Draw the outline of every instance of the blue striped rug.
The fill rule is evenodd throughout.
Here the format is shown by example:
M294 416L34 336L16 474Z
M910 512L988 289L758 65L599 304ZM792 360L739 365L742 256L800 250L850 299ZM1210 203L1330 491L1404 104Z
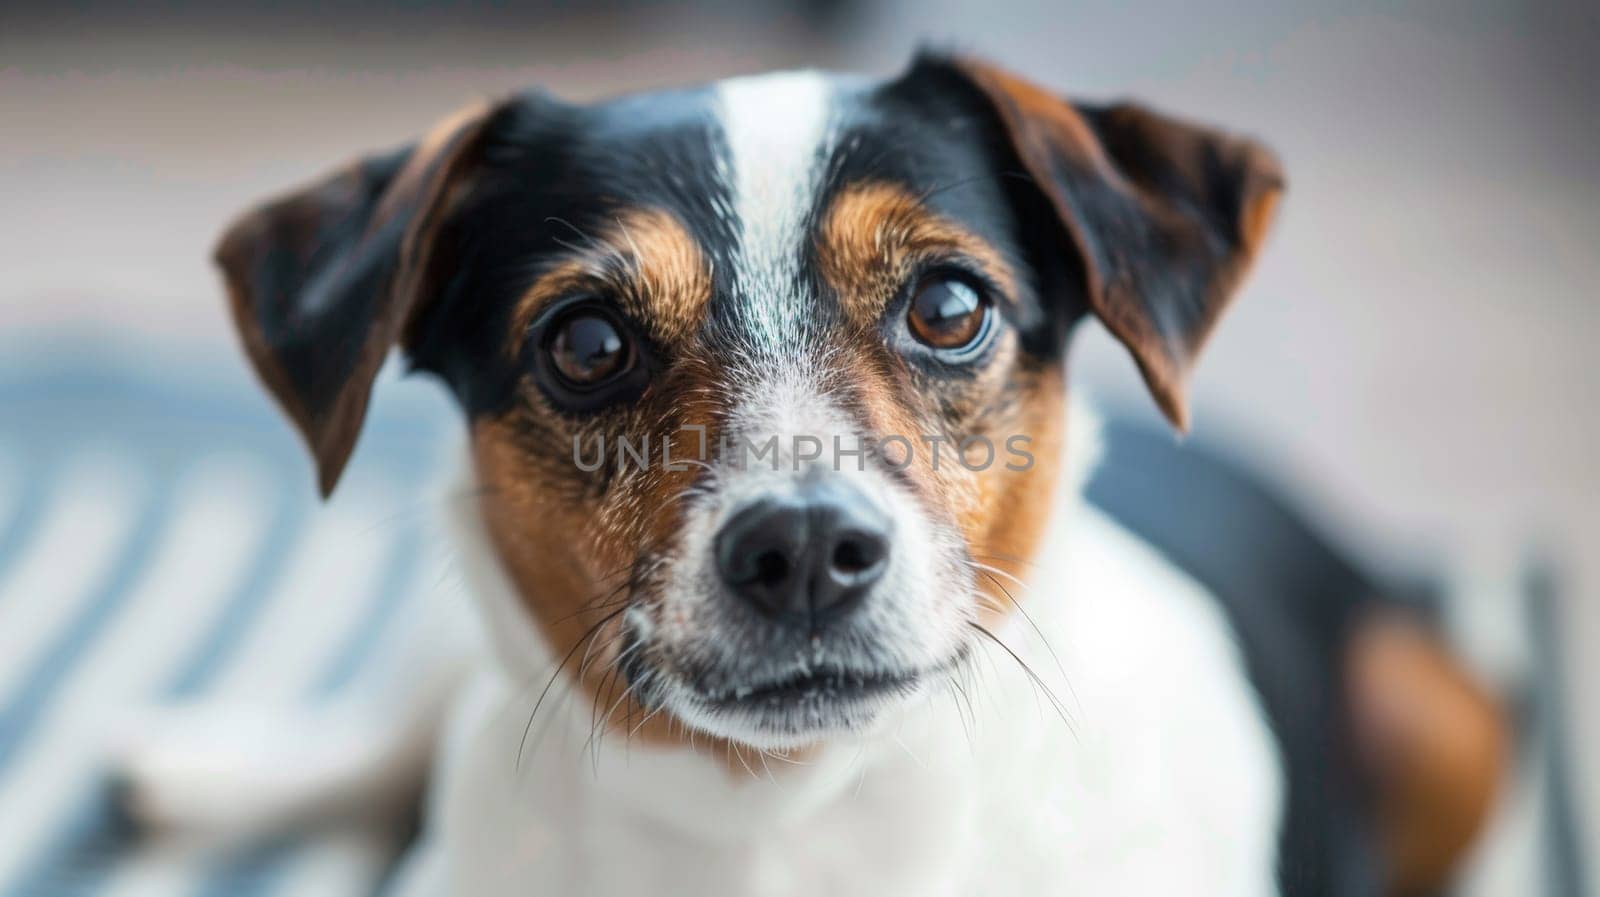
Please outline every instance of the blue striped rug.
M383 383L352 465L332 502L319 508L309 461L288 427L239 364L153 371L134 358L91 361L104 347L68 344L0 360L0 897L71 895L357 895L375 891L398 850L394 835L338 831L256 847L206 847L139 838L118 821L106 782L106 754L117 723L143 707L200 696L316 699L359 688L397 610L441 582L446 555L428 534L441 438L454 427L439 390L421 381Z

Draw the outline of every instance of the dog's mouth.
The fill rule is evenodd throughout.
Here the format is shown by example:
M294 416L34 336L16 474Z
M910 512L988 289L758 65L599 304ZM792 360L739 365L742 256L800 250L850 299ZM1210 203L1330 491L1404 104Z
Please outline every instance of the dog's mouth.
M870 669L830 663L790 669L769 676L751 675L726 680L714 675L684 676L642 675L656 685L642 690L696 728L719 735L766 748L783 748L802 745L832 736L869 730L894 708L903 706L962 664L968 649L964 646L945 662L916 669ZM641 673L641 663L628 670L630 677Z
M836 666L795 671L777 678L749 685L695 688L696 696L708 707L725 711L770 709L785 710L857 702L875 698L909 694L915 690L925 674L917 671L897 672L864 672Z

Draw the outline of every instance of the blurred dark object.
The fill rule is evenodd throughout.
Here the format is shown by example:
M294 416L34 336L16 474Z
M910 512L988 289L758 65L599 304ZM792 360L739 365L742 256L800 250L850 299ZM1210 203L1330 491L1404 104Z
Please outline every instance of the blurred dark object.
M1288 797L1281 844L1280 888L1285 896L1316 897L1426 893L1460 870L1445 870L1440 863L1462 863L1469 839L1484 832L1487 813L1509 802L1512 784L1529 766L1540 769L1541 889L1523 893L1564 897L1586 893L1568 777L1559 662L1550 616L1555 588L1549 575L1528 581L1519 600L1532 616L1533 681L1512 685L1493 702L1444 655L1449 596L1428 579L1393 582L1331 540L1274 488L1216 451L1143 424L1114 420L1106 426L1104 458L1088 488L1088 499L1146 540L1219 597L1239 637L1243 654L1283 753ZM1427 720L1409 720L1412 756L1371 758L1358 742L1347 689L1353 681L1403 709L1425 699ZM1515 707L1516 758L1502 765L1503 737L1494 731L1498 704Z

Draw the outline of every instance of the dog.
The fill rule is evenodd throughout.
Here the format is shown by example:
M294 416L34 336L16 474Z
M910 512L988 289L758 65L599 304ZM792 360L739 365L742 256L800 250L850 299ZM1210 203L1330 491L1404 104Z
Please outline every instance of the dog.
M782 72L574 106L535 91L464 109L412 145L370 158L244 214L216 249L241 342L261 379L306 440L326 496L353 452L376 375L393 348L450 389L468 421L468 502L451 517L476 618L420 631L427 662L408 671L378 737L319 726L293 735L323 755L272 753L273 737L216 716L129 753L124 766L137 816L156 823L303 818L308 809L387 805L430 765L424 826L396 881L402 895L1280 894L1285 765L1235 634L1206 590L1076 496L1096 453L1093 413L1069 396L1064 360L1074 329L1093 318L1126 348L1161 413L1180 431L1188 426L1185 385L1199 353L1264 244L1286 181L1263 145L1131 104L1076 103L980 60L925 53L891 79ZM191 766L201 752L230 774L198 781Z

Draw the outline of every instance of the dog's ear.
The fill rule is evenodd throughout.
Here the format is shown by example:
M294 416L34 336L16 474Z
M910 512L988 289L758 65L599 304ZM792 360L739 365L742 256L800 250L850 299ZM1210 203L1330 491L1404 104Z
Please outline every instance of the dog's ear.
M1186 123L1133 104L1098 106L1071 103L993 66L960 57L953 60L921 60L920 65L948 66L979 92L991 108L1017 161L1046 199L1070 245L1060 248L1081 258L1089 307L1132 355L1158 405L1176 428L1187 429L1186 379L1193 362L1259 248L1285 185L1281 169L1272 153L1255 142Z
M491 110L480 104L446 119L416 144L391 153L369 157L308 186L246 212L228 228L213 255L224 273L233 316L247 353L259 375L307 441L315 458L322 495L331 493L353 449L364 418L372 384L390 348L398 342L437 286L430 264L439 227L468 188Z

